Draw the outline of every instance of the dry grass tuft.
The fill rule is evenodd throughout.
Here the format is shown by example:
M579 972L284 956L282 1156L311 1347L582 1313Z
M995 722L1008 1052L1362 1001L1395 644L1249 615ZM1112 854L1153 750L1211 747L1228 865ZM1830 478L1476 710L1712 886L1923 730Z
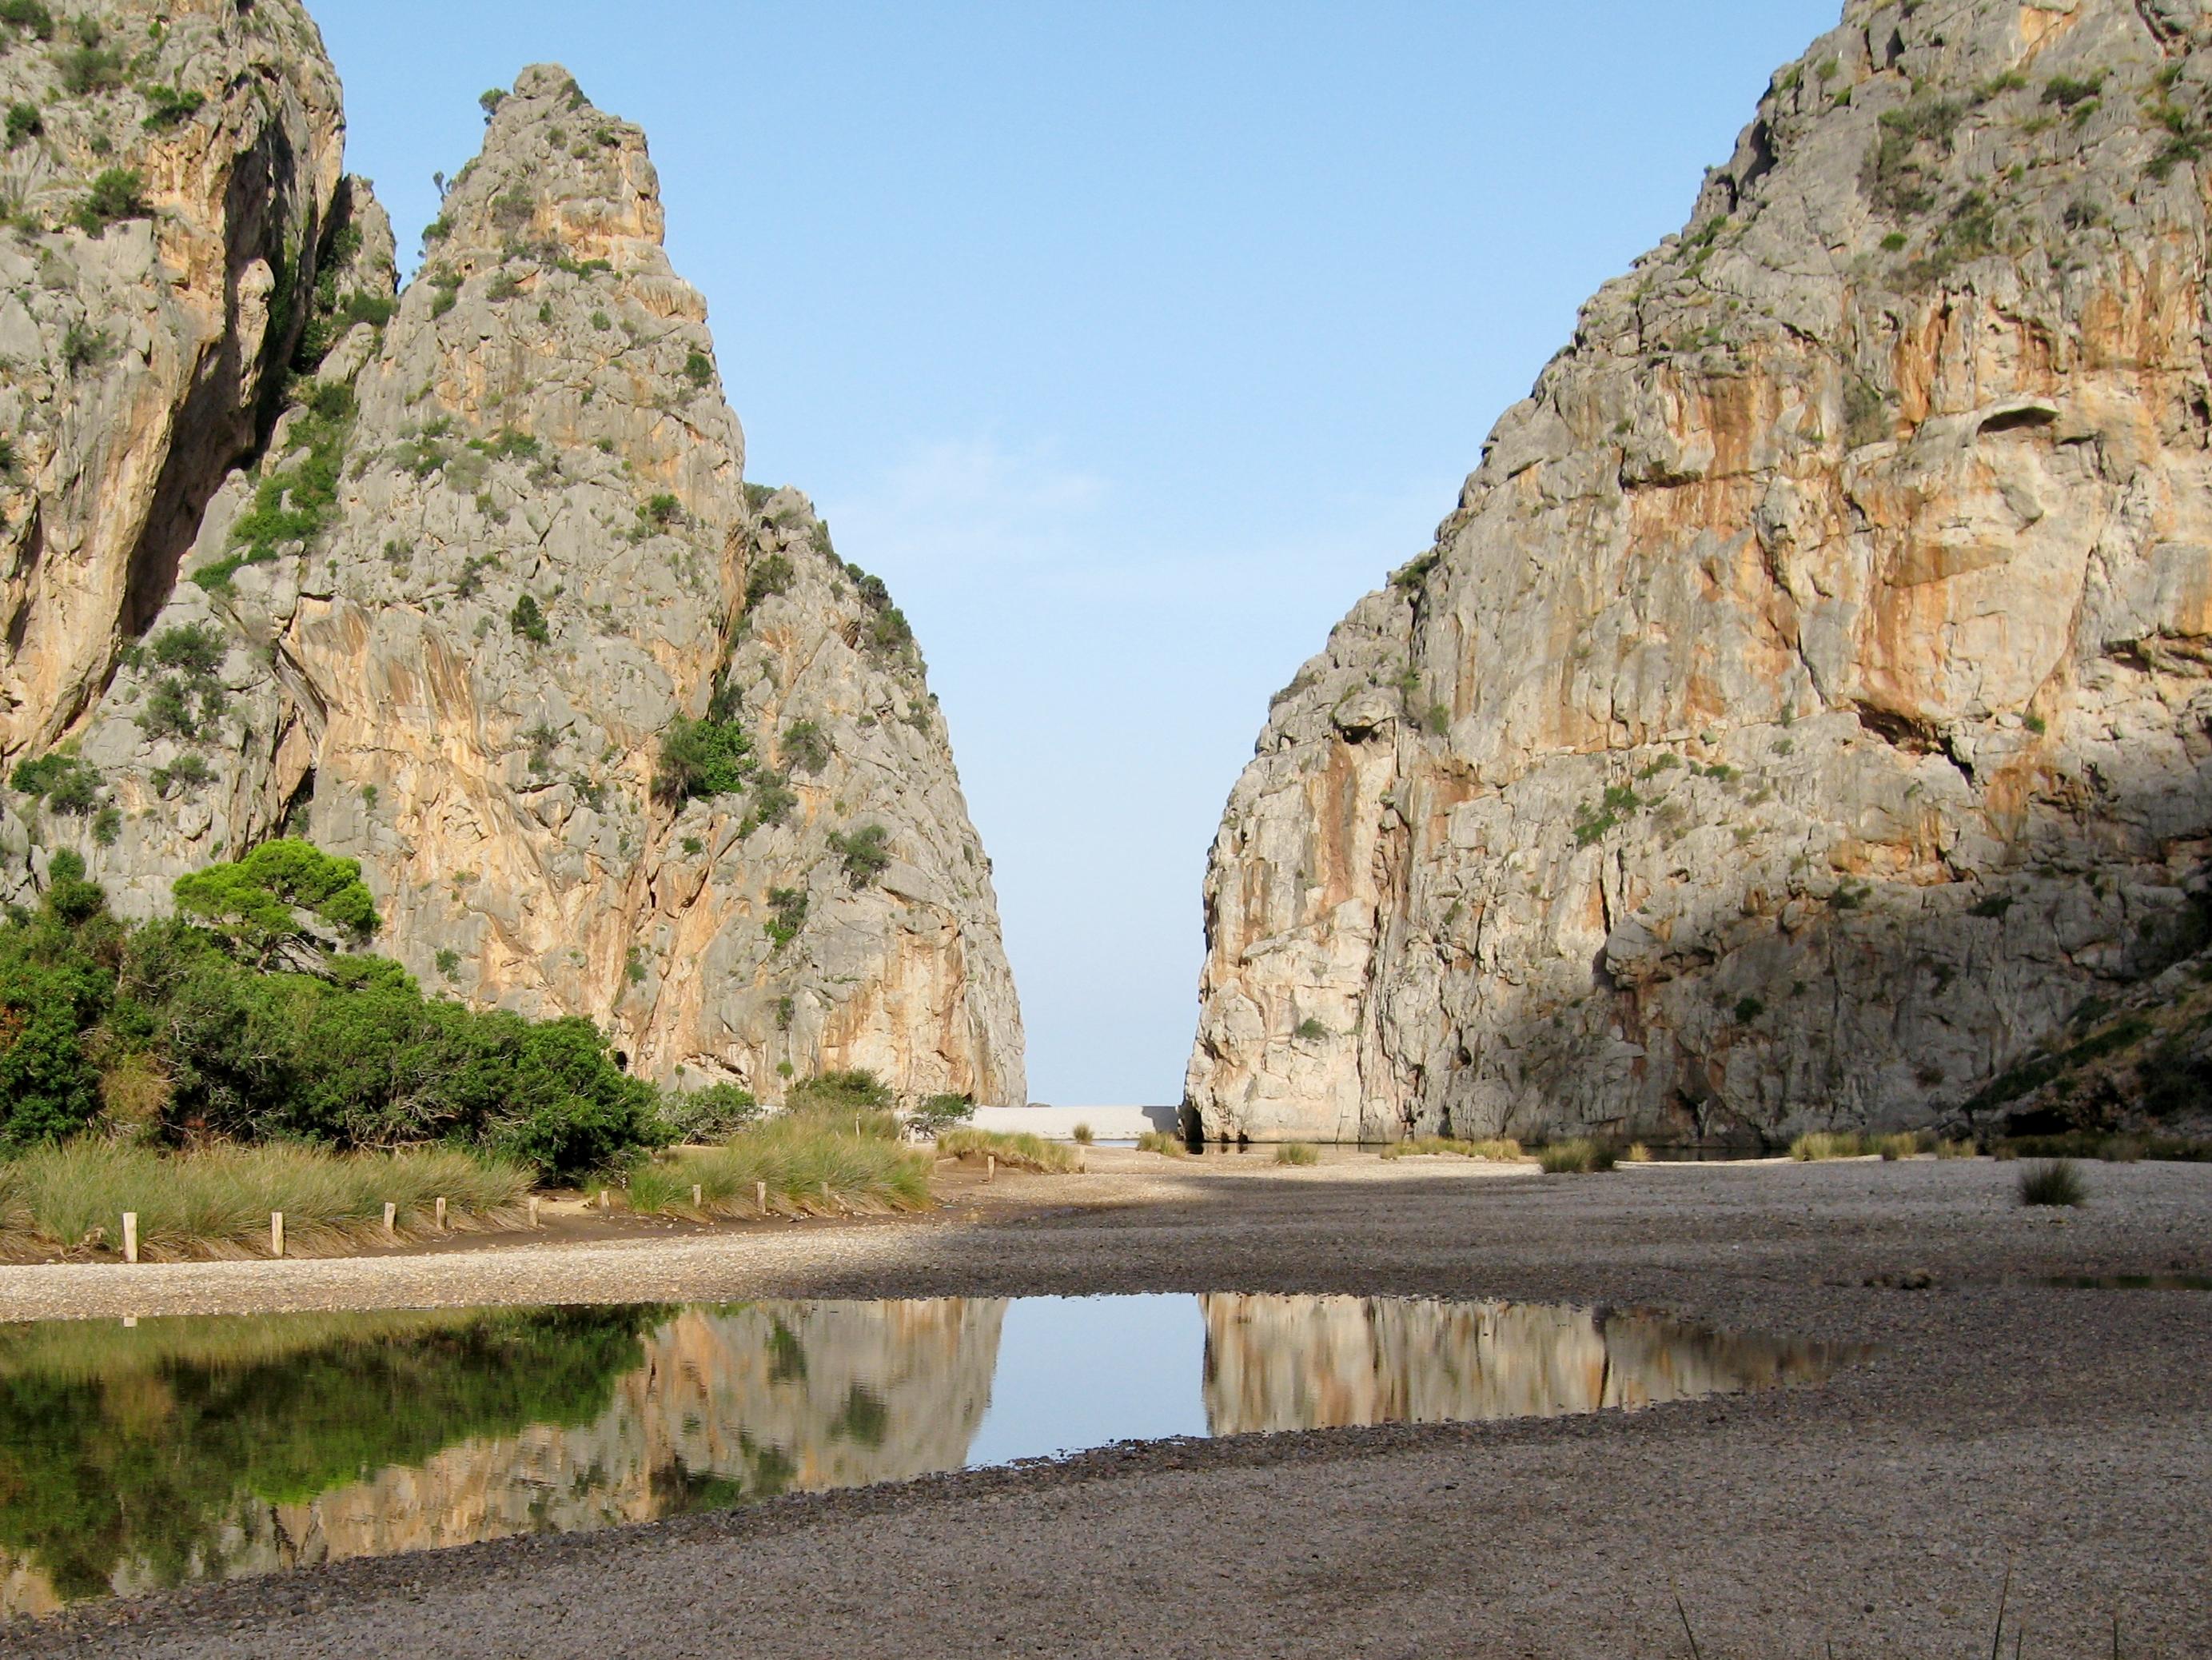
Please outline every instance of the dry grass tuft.
M2075 1164L2069 1159L2063 1158L2033 1164L2021 1171L2018 1179L2018 1200L2023 1206L2079 1207L2086 1201L2086 1186Z
M1582 1137L1550 1144L1538 1150L1536 1157L1542 1170L1547 1173L1597 1173L1612 1171L1618 1161L1618 1152L1610 1144L1594 1138Z
M387 1201L398 1206L398 1231L411 1237L431 1231L436 1198L449 1201L448 1228L471 1231L516 1225L532 1174L519 1165L450 1149L339 1155L298 1145L271 1144L179 1155L86 1140L27 1152L0 1165L0 1242L16 1254L120 1252L122 1213L137 1212L142 1259L165 1260L265 1255L270 1212L285 1213L288 1250L313 1254L383 1237L382 1207Z
M1310 1144L1303 1142L1291 1142L1279 1145L1275 1150L1274 1161L1279 1165L1307 1166L1317 1164L1320 1158L1317 1150Z
M964 1128L950 1131L936 1139L938 1155L981 1164L987 1156L994 1156L1001 1165L1048 1174L1074 1173L1082 1168L1079 1155L1069 1147L1045 1140L1030 1133L1004 1133Z
M768 1184L768 1213L793 1215L917 1210L930 1204L931 1155L867 1131L856 1135L826 1116L790 1115L769 1121L716 1148L685 1151L640 1164L629 1175L629 1205L636 1213L734 1216L762 1214L757 1197L759 1183ZM701 1203L696 1209L690 1201L693 1186L701 1189Z
M1136 1150L1158 1153L1166 1157L1181 1158L1188 1156L1188 1148L1180 1136L1156 1130L1146 1130L1139 1135Z
M1383 1148L1380 1156L1385 1159L1424 1156L1449 1156L1502 1162L1519 1159L1524 1156L1521 1142L1510 1137L1471 1140L1430 1135L1408 1139Z

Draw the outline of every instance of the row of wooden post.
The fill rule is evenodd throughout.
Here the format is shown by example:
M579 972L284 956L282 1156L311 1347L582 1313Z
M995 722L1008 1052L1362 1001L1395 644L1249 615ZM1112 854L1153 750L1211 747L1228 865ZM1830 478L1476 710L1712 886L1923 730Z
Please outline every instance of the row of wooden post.
M139 1262L138 1213L126 1211L122 1216L124 1258L127 1264ZM271 1212L269 1224L271 1256L281 1257L285 1255L285 1218L283 1211ZM383 1226L387 1237L396 1238L398 1206L387 1201L383 1205ZM434 1200L435 1226L441 1232L447 1230L448 1201L441 1196ZM529 1225L533 1230L539 1225L539 1200L534 1195L527 1199Z
M139 1261L138 1213L128 1212L122 1214L124 1257L126 1263L136 1263ZM281 1257L284 1256L285 1221L283 1212L271 1212L270 1224L271 1256ZM383 1228L388 1237L396 1237L398 1206L387 1201L383 1205ZM441 1233L447 1229L447 1200L441 1196L434 1201L435 1225ZM527 1201L529 1226L534 1230L539 1226L540 1200L533 1195ZM757 1205L764 1216L768 1209L768 1184L763 1181L756 1183ZM602 1212L611 1210L611 1191L604 1186L599 1192L599 1203ZM692 1188L694 1207L703 1207L703 1186L695 1183ZM825 1198L830 1197L829 1183L823 1183Z

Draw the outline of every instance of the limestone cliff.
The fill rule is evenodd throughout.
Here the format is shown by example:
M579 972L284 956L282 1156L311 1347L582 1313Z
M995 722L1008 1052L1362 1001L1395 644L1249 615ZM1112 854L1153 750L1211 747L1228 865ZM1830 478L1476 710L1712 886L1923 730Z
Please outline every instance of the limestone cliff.
M640 131L594 108L565 70L532 68L489 117L483 151L451 185L419 278L395 296L390 229L364 185L334 188L325 261L293 365L301 378L257 463L213 489L173 583L164 582L94 706L71 726L108 814L44 814L40 840L79 847L128 913L161 909L173 878L289 829L362 861L386 927L376 943L436 990L537 1015L587 1014L641 1070L672 1084L735 1078L774 1099L787 1078L864 1066L908 1097L953 1091L995 1104L1024 1099L1020 1022L989 880L917 646L880 582L838 558L804 498L744 483L741 432L722 395L702 299L668 265L656 177ZM668 740L690 735L712 764L672 769ZM18 655L43 659L47 636L34 628Z
M0 107L7 115L0 178L0 569L4 571L5 649L0 649L0 754L44 747L72 727L102 690L119 649L162 605L212 489L254 448L273 380L295 349L340 179L343 127L337 84L313 24L294 0L242 7L226 0L92 0L58 15L40 6L0 25Z
M2203 946L2203 860L2212 816L2212 400L2205 259L2212 68L2202 9L2179 0L1850 0L1841 25L1774 79L1729 163L1708 176L1688 227L1587 304L1573 341L1497 428L1433 548L1360 603L1277 701L1215 843L1205 896L1209 948L1188 1098L1210 1133L1387 1138L1413 1128L1541 1134L1592 1128L1663 1139L1768 1138L1823 1125L2002 1121L2024 1059L2085 1010L2077 1036L2094 1043L2104 1000Z

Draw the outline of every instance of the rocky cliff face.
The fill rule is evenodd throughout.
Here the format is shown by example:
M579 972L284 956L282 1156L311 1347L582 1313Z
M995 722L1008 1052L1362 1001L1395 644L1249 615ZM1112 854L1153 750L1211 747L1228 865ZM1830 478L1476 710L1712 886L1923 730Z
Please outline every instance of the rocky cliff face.
M5 574L6 650L0 652L0 753L46 747L76 724L105 685L119 649L162 605L212 489L255 446L271 379L291 355L340 183L343 125L337 85L313 24L291 0L240 8L227 0L94 0L55 18L42 6L0 26L0 106L7 119L0 173L0 568Z
M288 830L362 860L386 927L376 943L435 989L535 1015L589 1015L644 1072L677 1084L734 1078L774 1099L786 1078L864 1066L908 1097L952 1091L995 1104L1024 1099L1020 1022L988 878L917 647L881 583L839 559L803 497L744 483L741 433L721 393L702 300L667 264L656 178L640 131L594 108L565 70L526 70L427 236L423 274L395 298L390 228L363 185L333 185L307 338L289 356L301 380L256 465L213 488L173 583L165 581L92 707L40 728L74 733L102 791L91 812L41 814L37 842L78 846L127 912L161 909L174 877ZM690 739L689 767L664 765L670 737ZM44 660L48 635L33 627L17 657Z
M1667 1139L1774 1137L1818 1126L1999 1120L2033 1079L2039 1045L2098 1042L2105 1003L2205 945L2203 859L2212 818L2212 374L2208 374L2205 155L2212 152L2206 17L2184 0L1971 0L1914 5L1851 0L1841 25L1774 80L1730 162L1707 178L1689 227L1589 302L1574 340L1498 427L1433 548L1360 603L1279 697L1224 817L1206 882L1207 958L1188 1097L1210 1133L1390 1138L1412 1128L1540 1134L1589 1128Z

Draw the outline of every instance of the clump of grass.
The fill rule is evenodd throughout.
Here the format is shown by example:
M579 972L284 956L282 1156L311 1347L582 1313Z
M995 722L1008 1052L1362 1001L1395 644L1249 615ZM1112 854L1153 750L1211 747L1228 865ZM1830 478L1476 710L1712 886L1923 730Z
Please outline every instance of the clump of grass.
M437 1197L449 1201L448 1227L470 1231L513 1225L532 1178L522 1166L453 1150L337 1155L296 1144L222 1148L181 1155L86 1140L31 1151L0 1165L0 1241L19 1251L120 1250L122 1213L137 1213L142 1258L164 1260L265 1254L270 1213L284 1213L289 1250L313 1253L382 1237L382 1207L388 1201L398 1206L398 1229L410 1237L430 1231Z
M1978 1157L1978 1148L1974 1140L1967 1139L1938 1140L1934 1149L1936 1157L1942 1160L1969 1158Z
M1317 1150L1310 1144L1295 1141L1279 1145L1275 1150L1274 1161L1278 1165L1296 1166L1309 1166L1316 1164L1320 1159Z
M854 1133L821 1116L786 1114L745 1132L717 1148L684 1151L641 1163L629 1172L629 1207L640 1213L758 1214L757 1183L767 1183L770 1214L820 1214L834 1211L915 1211L929 1205L932 1158L884 1136ZM690 1197L695 1184L702 1192L696 1212Z
M1072 1149L1025 1132L1005 1133L962 1128L939 1136L936 1144L938 1155L981 1164L987 1156L995 1157L1000 1164L1047 1174L1071 1173L1081 1169L1079 1157Z
M1855 1131L1838 1132L1813 1132L1799 1136L1790 1144L1790 1157L1801 1163L1872 1156L1878 1150L1867 1136Z
M1890 1134L1875 1139L1874 1147L1882 1159L1890 1162L1936 1151L1940 1144L1934 1132L1924 1130Z
M1510 1137L1473 1140L1429 1135L1411 1138L1383 1148L1380 1157L1388 1159L1420 1156L1450 1156L1495 1161L1512 1161L1524 1157L1521 1142Z
M1540 1168L1547 1173L1597 1173L1613 1170L1618 1160L1617 1152L1610 1144L1594 1138L1582 1137L1549 1144L1539 1150L1536 1155Z
M2061 1158L2033 1164L2021 1172L2018 1180L2019 1202L2025 1206L2078 1207L2086 1201L2086 1186L2073 1160Z
M1079 1122L1073 1128L1072 1134L1073 1140L1079 1145L1087 1146L1091 1146L1095 1139L1092 1127L1086 1122Z
M1139 1134L1137 1142L1137 1149L1141 1152L1149 1152L1171 1158L1188 1157L1188 1150L1181 1137L1169 1133L1155 1130L1147 1130Z
M1643 1164L1654 1162L1654 1155L1648 1145L1639 1141L1631 1145L1626 1154L1626 1161L1635 1164Z

